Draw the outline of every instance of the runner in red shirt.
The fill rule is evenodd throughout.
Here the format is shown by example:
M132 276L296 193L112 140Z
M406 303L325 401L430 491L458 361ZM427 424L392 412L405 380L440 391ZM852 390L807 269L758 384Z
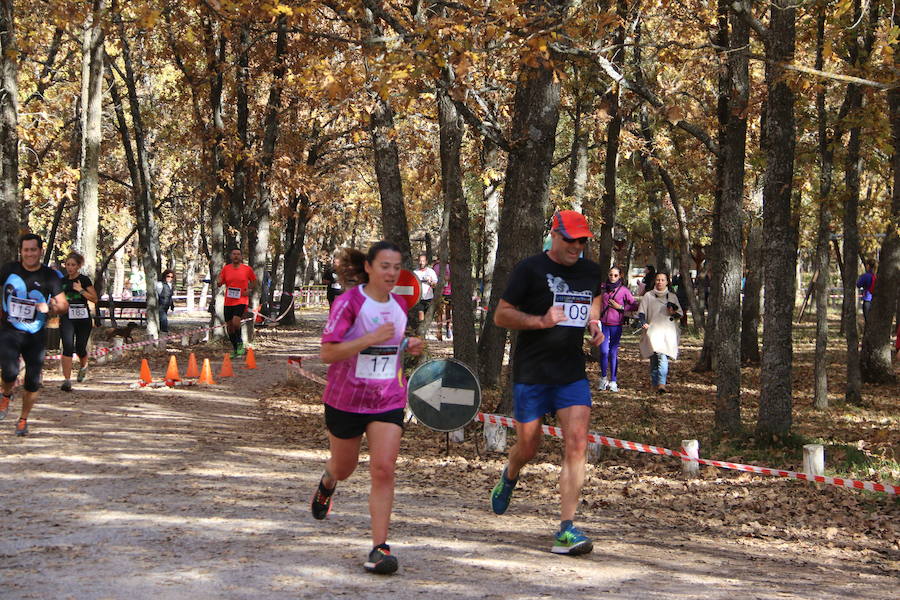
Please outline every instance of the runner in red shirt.
M242 262L242 251L236 248L230 251L230 257L231 263L224 266L218 277L218 285L225 286L224 318L229 337L234 349L232 357L236 357L245 354L241 336L241 319L246 311L249 304L249 291L256 288L257 280L254 270Z

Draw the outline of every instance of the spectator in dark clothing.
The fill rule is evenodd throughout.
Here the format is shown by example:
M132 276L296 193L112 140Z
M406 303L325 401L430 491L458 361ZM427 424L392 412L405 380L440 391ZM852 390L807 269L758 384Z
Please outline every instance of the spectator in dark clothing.
M174 310L174 281L175 275L172 270L168 269L161 274L161 280L156 283L156 290L158 301L159 324L161 332L166 333L169 331L167 314L169 310Z
M654 265L647 265L645 271L644 277L642 281L643 285L642 294L653 289L655 284L656 272Z

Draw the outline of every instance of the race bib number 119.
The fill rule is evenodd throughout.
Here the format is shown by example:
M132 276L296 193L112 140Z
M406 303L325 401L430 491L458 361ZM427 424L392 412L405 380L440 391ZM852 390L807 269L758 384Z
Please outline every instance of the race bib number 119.
M554 296L554 306L562 306L566 317L565 321L558 323L559 326L576 327L585 327L588 319L592 299L592 295L589 293L582 294L569 292L570 293L556 293Z

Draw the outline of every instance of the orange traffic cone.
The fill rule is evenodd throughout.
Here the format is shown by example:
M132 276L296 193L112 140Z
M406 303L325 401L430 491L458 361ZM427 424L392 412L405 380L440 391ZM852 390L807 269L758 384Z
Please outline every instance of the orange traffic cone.
M257 368L254 351L252 347L247 349L245 360L245 368L250 369L255 369Z
M200 375L195 355L192 351L189 356L189 359L185 377L188 378L198 378Z
M234 374L230 357L228 354L226 354L223 361L219 376L222 377L229 377L234 376Z
M165 378L167 382L169 381L173 382L178 381L182 381L178 369L177 360L175 355L171 355L166 374Z
M148 361L145 357L141 362L140 373L140 383L142 387L152 382L152 378Z
M209 359L205 357L203 364L201 373L199 379L199 383L203 383L211 385L215 385L215 381L213 380L211 367Z

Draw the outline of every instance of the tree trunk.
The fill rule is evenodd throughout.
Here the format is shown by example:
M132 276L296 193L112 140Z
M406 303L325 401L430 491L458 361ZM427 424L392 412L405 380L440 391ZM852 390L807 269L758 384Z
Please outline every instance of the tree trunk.
M567 197L571 197L572 209L581 212L583 211L583 204L588 177L588 155L589 135L584 126L584 119L587 111L580 96L585 92L579 88L576 92L576 98L572 122L573 136L567 183L564 193Z
M450 206L449 245L453 292L451 296L454 357L474 369L478 363L474 317L472 306L472 265L470 232L471 226L462 180L461 153L464 130L462 118L443 85L442 85L438 92L438 111L443 201ZM449 83L449 77L445 77L445 83Z
M760 401L756 430L760 439L769 440L787 435L792 424L792 327L796 249L795 244L796 236L792 228L791 209L795 140L794 93L784 78L784 64L791 64L794 60L796 5L789 0L774 0L770 13L769 37L766 52L766 81L768 93L766 104L766 171L763 195L765 296Z
M514 140L513 152L509 155L498 235L498 247L489 309L478 347L480 380L484 386L494 386L499 381L507 331L493 324L494 311L506 286L509 275L516 263L541 248L549 194L549 186L559 113L559 84L550 63L542 62L536 67L522 65L519 75L514 100L512 124L509 139Z
M500 183L501 179L497 170L499 166L499 149L495 144L486 138L482 138L482 148L481 155L484 185L482 192L484 203L484 256L482 305L488 304L493 292L493 280L496 257L499 216Z
M601 269L605 273L612 263L614 242L613 237L617 205L617 171L620 137L623 120L620 108L620 86L615 86L605 95L604 104L610 117L607 127L607 131L604 166L604 192L602 198L601 214L602 222L600 229L598 259ZM617 28L613 41L615 49L611 61L620 73L624 60L625 25L628 9L624 0L617 0L617 13L622 22Z
M292 213L287 222L285 228L283 245L284 249L284 260L282 290L282 296L279 306L279 314L285 311L289 305L295 286L302 248L305 242L306 227L311 217L310 204L310 198L304 193L297 193L292 200L291 207ZM294 311L289 311L281 322L287 325L293 325L296 321Z
M816 408L822 410L828 408L827 355L828 329L828 294L830 279L830 251L829 247L831 215L830 205L833 180L833 163L834 151L831 144L833 140L829 137L826 107L826 83L822 81L816 96L816 100L819 158L819 199L817 237L814 268L817 275L815 286L816 320L816 342L814 360L814 403ZM822 70L824 66L825 25L826 21L825 6L821 5L817 10L817 33L816 68Z
M19 215L18 170L18 57L18 49L16 37L14 0L1 0L0 5L0 265L18 258Z
M248 230L254 230L255 245L252 249L251 263L254 269L259 284L252 293L251 306L260 306L262 302L262 283L265 277L266 261L270 238L270 222L272 209L271 192L269 187L279 130L279 115L281 110L283 81L286 72L285 57L287 46L286 20L283 16L278 19L272 80L267 103L264 125L264 135L258 169L256 214L252 224L248 223ZM249 323L252 337L253 319Z
M745 277L741 310L741 328L740 357L743 364L759 365L760 355L758 335L760 315L760 294L763 282L762 254L763 242L763 226L761 220L755 215L750 215L750 230L747 242L745 266Z
M380 100L371 116L370 126L374 150L373 157L381 202L384 238L396 244L400 248L404 265L412 265L411 253L399 161L399 151L395 139L393 111L386 101Z
M891 335L894 330L893 320L898 308L898 290L900 290L900 90L895 87L888 92L888 103L890 119L892 145L891 166L893 179L891 188L892 192L891 217L887 226L879 257L878 273L867 325L864 333L860 358L861 374L865 381L876 383L893 383L896 379L891 361ZM896 27L898 19L895 14L893 18ZM898 59L895 52L895 66Z
M85 260L84 265L85 271L96 278L99 223L99 161L102 138L102 115L104 52L104 32L100 22L106 9L105 0L94 0L91 14L85 24L84 29L81 106L82 146L78 191L80 206L76 246L80 248Z
M683 206L677 193L673 180L666 169L658 167L659 173L667 190L677 220L679 232L679 261L682 284L685 288L695 328L699 331L703 326L703 315L690 273L691 268L690 235L688 230ZM630 270L631 254L633 250L633 241L629 247L624 273L627 274Z
M861 376L859 352L859 335L857 323L856 283L858 275L859 237L858 226L858 213L860 189L861 131L860 126L853 126L848 129L849 138L846 148L844 171L845 187L843 253L844 259L843 286L843 307L842 316L847 347L847 383L845 393L845 402L858 405L862 403L861 390ZM849 84L848 90L850 118L858 118L862 103L862 90L854 84Z
M159 324L158 303L155 291L155 283L158 279L160 260L159 233L155 218L151 171L146 144L146 139L129 42L123 26L120 21L120 39L124 68L124 75L134 135L136 163L138 178L133 187L139 240L147 290L147 332L149 337L156 339L159 335Z

